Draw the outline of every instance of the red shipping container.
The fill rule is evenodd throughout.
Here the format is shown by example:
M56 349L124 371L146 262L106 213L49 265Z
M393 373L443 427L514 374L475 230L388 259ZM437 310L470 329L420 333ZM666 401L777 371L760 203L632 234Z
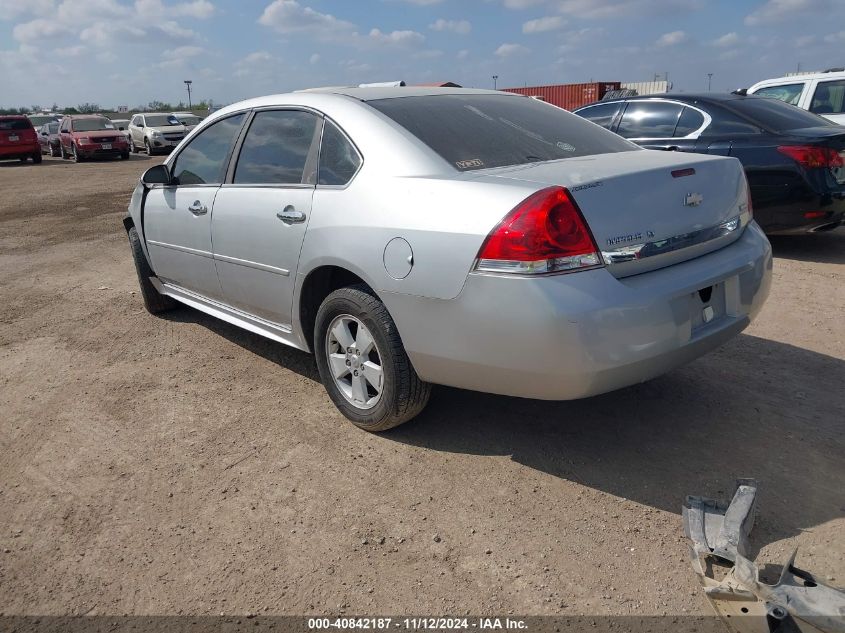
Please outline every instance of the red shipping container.
M559 107L569 110L575 109L584 105L598 101L608 92L612 90L618 90L622 87L620 82L595 82L591 83L554 85L518 88L505 88L504 91L537 98Z

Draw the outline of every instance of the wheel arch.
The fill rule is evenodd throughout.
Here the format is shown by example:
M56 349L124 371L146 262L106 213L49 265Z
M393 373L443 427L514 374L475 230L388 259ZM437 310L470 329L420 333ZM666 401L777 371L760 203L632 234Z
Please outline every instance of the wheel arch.
M304 274L294 305L302 342L306 349L313 353L313 340L316 317L321 304L330 293L341 288L361 284L366 285L375 296L381 301L380 297L370 281L363 275L339 263L323 263Z

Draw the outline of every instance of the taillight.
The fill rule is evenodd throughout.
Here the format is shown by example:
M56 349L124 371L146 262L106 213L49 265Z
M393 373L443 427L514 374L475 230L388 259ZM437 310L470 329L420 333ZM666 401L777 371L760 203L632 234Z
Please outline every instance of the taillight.
M821 168L826 167L832 169L843 167L843 158L836 150L829 148L813 146L780 146L776 149L781 153L788 156L806 168Z
M574 271L603 265L599 250L581 213L570 194L565 188L555 186L536 192L513 209L489 234L479 252L475 270L504 273L533 274Z
M748 215L748 221L750 222L753 218L753 205L752 201L751 190L746 177L746 208Z

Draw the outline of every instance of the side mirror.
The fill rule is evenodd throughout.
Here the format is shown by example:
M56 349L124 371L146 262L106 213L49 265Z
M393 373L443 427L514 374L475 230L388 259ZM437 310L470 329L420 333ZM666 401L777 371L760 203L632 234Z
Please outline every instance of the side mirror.
M124 127L121 126L119 127L118 128L119 131L124 131Z
M153 166L142 175L141 180L143 184L148 186L157 184L168 185L172 184L172 177L167 166L163 164Z

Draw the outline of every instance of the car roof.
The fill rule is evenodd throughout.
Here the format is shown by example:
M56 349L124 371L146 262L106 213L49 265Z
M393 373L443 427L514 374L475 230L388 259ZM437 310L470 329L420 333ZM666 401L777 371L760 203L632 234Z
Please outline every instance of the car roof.
M732 102L746 100L755 100L764 99L768 98L754 95L743 95L732 93L662 93L660 94L642 95L630 97L626 97L591 103L576 109L580 109L591 106L609 103L616 103L628 101L659 100L669 100L687 103L719 103Z
M809 80L823 80L821 79L834 80L845 78L845 71L832 70L812 73L803 73L799 75L792 75L762 80L754 84L752 88L763 85L772 84L789 84L800 83Z
M25 115L0 115L0 119L22 119L29 120L29 117Z
M303 93L336 94L354 98L363 101L408 97L432 96L449 94L462 95L488 95L521 96L513 93L481 89L416 86L407 86L405 87L331 87L315 88L297 91Z
M64 115L65 117L73 119L82 119L105 118L109 118L102 114L76 114L72 115Z

